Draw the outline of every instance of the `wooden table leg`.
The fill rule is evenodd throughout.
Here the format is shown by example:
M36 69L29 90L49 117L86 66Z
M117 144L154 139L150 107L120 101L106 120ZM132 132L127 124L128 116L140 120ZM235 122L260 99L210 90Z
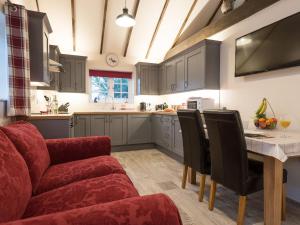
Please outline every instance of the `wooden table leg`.
M196 184L196 170L193 169L189 167L188 172L188 182L192 184Z
M277 159L268 156L264 156L264 225L281 225L281 217L282 197L282 193L283 171L283 163Z

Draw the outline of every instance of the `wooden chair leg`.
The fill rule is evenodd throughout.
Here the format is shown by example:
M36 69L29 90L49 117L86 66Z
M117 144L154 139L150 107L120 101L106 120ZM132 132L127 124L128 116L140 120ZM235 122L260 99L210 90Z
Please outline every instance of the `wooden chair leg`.
M185 189L186 185L187 178L188 172L188 166L186 165L184 165L183 175L182 180L182 188Z
M237 225L243 225L244 223L245 218L245 214L246 206L247 196L240 196L239 199L239 205L238 214L237 221Z
M188 173L188 182L191 184L196 184L196 170L195 170L190 167L189 166Z
M202 202L203 202L204 193L206 180L206 175L201 175L200 178L199 194L199 201Z
M285 221L286 219L286 188L285 184L283 184L282 191L282 212L281 210L282 217L282 221Z
M216 191L216 185L217 185L215 181L212 180L211 183L210 193L209 202L209 209L211 212L214 208L215 197Z

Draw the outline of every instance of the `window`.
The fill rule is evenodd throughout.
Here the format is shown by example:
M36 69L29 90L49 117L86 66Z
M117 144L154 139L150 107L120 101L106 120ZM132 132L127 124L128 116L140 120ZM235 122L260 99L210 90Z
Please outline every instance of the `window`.
M91 79L91 95L92 101L96 103L99 102L108 102L114 100L118 101L119 102L123 102L128 101L129 95L129 79L125 78L112 78L106 77L92 76Z

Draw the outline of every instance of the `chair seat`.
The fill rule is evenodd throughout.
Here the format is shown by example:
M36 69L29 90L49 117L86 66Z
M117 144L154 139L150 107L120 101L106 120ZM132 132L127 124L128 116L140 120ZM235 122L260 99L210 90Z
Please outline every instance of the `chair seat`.
M263 190L263 183L264 185L263 176L263 162L257 161L252 159L248 159L248 168L249 166L248 174L248 178L247 180L245 193L241 193L241 195L246 195L250 194ZM283 183L286 183L287 181L287 170L284 169L283 172Z
M48 214L58 212L60 212L72 209L85 207L117 200L139 196L137 191L128 177L124 174L113 174L109 175L85 180L73 183L57 189L55 189L33 197L30 201L23 216L25 218Z
M71 183L74 182L86 179L103 176L115 173L127 174L126 173L120 164L116 159L111 156L98 156L100 157L95 157L82 160L73 161L71 162L54 165L48 168L39 183L37 189L34 194L40 194Z

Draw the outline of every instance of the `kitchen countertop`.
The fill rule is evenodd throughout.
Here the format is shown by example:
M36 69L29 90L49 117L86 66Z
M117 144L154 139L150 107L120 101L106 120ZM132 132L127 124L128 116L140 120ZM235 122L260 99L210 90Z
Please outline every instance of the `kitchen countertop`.
M119 110L115 110L113 111L103 111L83 112L77 112L66 114L31 114L31 116L29 116L29 120L62 120L69 119L74 115L124 115L124 114L128 115L141 114L141 115L146 114L148 114L167 115L174 116L178 114L175 112L152 111L133 111Z

